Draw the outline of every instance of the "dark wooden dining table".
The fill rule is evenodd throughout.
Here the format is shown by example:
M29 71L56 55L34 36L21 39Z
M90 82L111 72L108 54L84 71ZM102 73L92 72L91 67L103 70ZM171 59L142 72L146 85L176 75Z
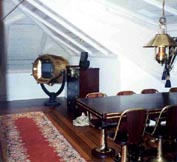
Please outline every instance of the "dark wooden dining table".
M175 92L171 93L167 92L162 92L164 93L144 94L137 94L125 96L109 96L101 98L78 98L76 102L77 105L82 109L98 117L101 121L103 126L102 129L101 142L100 147L94 148L92 150L92 154L97 157L100 158L104 158L112 156L114 156L115 153L113 148L109 148L107 143L107 139L106 128L107 130L106 124L110 119L113 121L118 118L123 111L127 109L136 108L142 108L146 109L149 113L150 114L158 114L162 108L168 105L173 105L177 104L177 93Z

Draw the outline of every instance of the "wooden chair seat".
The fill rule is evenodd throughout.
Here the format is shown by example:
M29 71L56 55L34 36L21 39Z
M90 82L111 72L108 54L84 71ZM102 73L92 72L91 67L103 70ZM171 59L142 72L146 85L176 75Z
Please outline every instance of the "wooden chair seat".
M130 90L125 90L127 91L121 91L116 94L118 95L130 95L137 94L135 92Z
M177 87L173 87L169 89L169 92L177 92Z
M104 93L100 92L90 92L92 93L88 93L86 96L86 98L94 98L104 97L108 96Z
M159 91L155 89L143 89L141 92L141 94L146 94L159 93Z

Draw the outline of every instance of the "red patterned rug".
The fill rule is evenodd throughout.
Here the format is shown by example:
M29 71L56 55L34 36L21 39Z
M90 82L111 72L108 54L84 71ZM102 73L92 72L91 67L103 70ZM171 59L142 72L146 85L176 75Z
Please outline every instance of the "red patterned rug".
M86 162L80 155L56 128L52 123L45 115L44 113L40 112L31 112L29 113L25 113L8 115L0 116L0 138L2 150L3 157L5 162Z

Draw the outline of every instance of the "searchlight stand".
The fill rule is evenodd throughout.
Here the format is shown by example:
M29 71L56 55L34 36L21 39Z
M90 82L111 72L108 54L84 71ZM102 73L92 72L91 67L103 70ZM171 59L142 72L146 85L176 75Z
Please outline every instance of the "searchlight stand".
M45 106L57 106L61 104L56 100L56 99L59 94L63 91L65 84L66 76L65 71L64 69L62 73L63 79L61 85L61 86L57 92L51 92L47 89L43 83L40 84L42 89L49 97L49 102L48 100L45 104ZM57 79L56 77L55 79Z

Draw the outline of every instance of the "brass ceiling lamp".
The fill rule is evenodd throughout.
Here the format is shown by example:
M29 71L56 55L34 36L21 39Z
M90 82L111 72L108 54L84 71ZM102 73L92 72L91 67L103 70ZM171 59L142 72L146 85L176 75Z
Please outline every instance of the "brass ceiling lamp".
M155 58L157 61L159 63L163 65L168 59L169 57L167 53L166 52L166 48L169 47L175 46L177 45L176 43L167 33L166 19L165 14L164 8L165 4L165 0L163 0L162 17L159 18L159 24L160 22L159 27L160 27L159 31L159 34L156 34L154 38L145 46L144 47L146 48L151 47L155 48L155 52L156 54ZM157 50L157 54L156 52Z

